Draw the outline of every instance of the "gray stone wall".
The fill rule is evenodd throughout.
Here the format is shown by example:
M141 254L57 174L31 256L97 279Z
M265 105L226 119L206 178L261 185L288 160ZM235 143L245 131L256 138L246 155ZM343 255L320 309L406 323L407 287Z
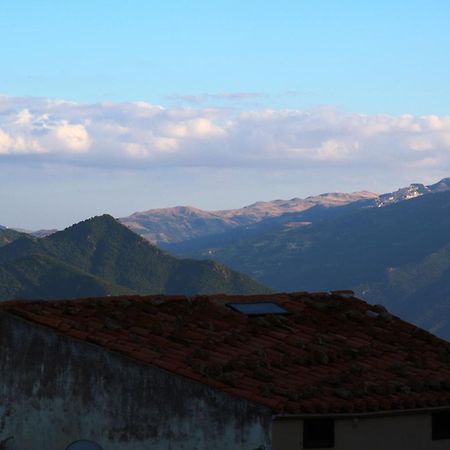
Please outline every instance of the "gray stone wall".
M0 317L0 450L64 450L70 443L79 439L88 439L96 442L106 450L252 450L261 446L270 450L271 410L228 395L220 391L154 367L138 363L93 345L75 340L4 313Z

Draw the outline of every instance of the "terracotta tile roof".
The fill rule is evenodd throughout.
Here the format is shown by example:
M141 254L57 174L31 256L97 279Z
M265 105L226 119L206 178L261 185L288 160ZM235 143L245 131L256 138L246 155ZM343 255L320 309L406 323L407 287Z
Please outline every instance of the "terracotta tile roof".
M386 312L382 307L372 306L351 296L348 291L329 293L276 294L264 296L200 296L192 298L171 296L98 298L64 301L18 301L2 303L0 310L56 330L66 335L95 344L147 364L153 365L269 407L278 413L349 413L450 406L450 344ZM247 316L226 307L227 302L262 302L275 302L289 311L289 315Z

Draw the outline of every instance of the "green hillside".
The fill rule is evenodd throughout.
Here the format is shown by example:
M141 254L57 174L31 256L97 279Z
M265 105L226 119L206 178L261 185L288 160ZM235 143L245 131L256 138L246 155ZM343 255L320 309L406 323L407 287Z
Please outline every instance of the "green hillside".
M0 299L20 298L73 298L77 297L129 293L167 293L194 294L222 292L227 293L251 293L268 292L266 288L245 275L239 274L219 264L209 261L182 260L168 255L114 220L111 216L106 215L87 220L62 231L40 239L27 236L22 237L0 248Z
M20 238L24 234L17 231L10 229L2 227L0 227L0 247L1 247L10 243Z
M128 294L135 293L131 290L113 284L49 257L41 255L32 255L20 258L0 266L0 299L19 298L76 298L86 296L98 296Z
M390 307L400 315L413 321L422 327L428 329L436 334L450 338L450 244L427 256L418 262L402 266L390 267L379 281L368 283L364 283L356 287L357 291L367 298L376 303L389 303Z

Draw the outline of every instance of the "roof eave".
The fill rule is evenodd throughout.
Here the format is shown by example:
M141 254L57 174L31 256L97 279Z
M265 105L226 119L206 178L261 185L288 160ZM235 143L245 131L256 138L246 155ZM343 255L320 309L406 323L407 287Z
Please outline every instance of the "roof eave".
M402 409L378 411L366 412L336 413L331 412L327 413L315 413L311 414L303 413L298 413L288 414L282 413L273 415L273 420L291 420L300 419L325 418L323 417L341 419L382 417L404 415L412 415L436 412L445 411L450 411L450 404L447 406L442 406L421 408L409 409Z

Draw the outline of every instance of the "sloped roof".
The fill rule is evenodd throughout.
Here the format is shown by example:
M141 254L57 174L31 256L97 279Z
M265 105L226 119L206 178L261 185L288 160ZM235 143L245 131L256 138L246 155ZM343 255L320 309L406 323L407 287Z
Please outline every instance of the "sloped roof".
M146 364L150 364L268 407L277 413L349 413L450 406L450 344L386 312L383 307L373 306L355 298L347 291L331 293L317 293L275 294L259 296L218 296L178 297L155 296L143 297L131 296L59 301L18 301L2 303L0 309L74 338L98 345ZM225 306L230 302L262 302L275 302L291 314L285 315L246 316Z

